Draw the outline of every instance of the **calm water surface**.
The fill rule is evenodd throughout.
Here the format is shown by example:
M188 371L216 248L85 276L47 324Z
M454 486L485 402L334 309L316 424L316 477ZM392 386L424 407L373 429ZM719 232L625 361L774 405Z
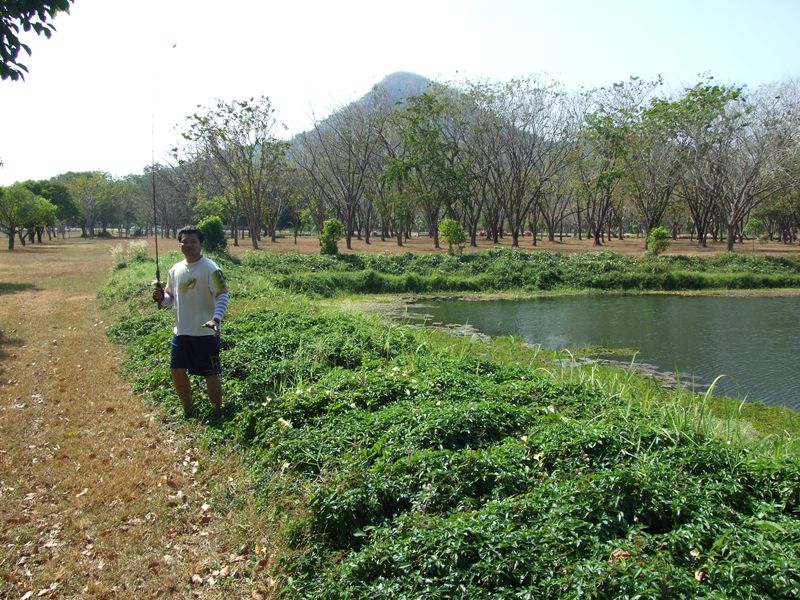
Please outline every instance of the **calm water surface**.
M716 393L800 409L800 297L744 297L643 295L639 296L586 296L543 298L527 300L459 301L443 301L409 308L409 313L430 314L433 321L452 324L468 324L488 335L519 335L531 343L558 349L597 346L636 349L636 362L653 364L659 371L683 373L682 378L708 385L719 375L725 375L717 385Z

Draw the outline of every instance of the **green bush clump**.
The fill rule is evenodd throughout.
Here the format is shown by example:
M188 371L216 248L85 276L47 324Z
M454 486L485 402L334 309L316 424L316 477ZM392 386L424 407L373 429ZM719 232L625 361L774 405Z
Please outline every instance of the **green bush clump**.
M533 252L503 248L461 255L437 254L362 255L308 256L289 253L267 253L246 255L244 264L257 269L281 288L320 297L331 297L342 294L387 293L427 293L477 291L587 289L610 290L665 290L790 287L800 285L800 259L781 257L762 257L731 255L712 257L654 256L630 257L608 252L583 252L570 255L551 252Z
M344 235L344 225L339 219L333 218L325 221L319 236L320 248L320 253L324 255L334 255L338 254L338 247L337 243Z
M227 242L224 227L222 221L218 216L213 215L207 217L198 223L198 227L203 233L204 240L203 247L207 252L214 253L225 253L227 250Z

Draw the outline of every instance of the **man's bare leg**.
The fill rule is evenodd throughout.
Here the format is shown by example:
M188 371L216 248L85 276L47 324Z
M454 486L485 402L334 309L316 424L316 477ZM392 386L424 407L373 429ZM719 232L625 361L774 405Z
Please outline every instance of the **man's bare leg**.
M184 412L187 416L191 413L192 405L192 396L191 383L188 374L188 369L171 368L171 374L174 386L181 402Z
M222 394L221 381L219 375L212 375L210 376L205 376L208 392L209 399L214 409L216 410L220 409L222 401Z

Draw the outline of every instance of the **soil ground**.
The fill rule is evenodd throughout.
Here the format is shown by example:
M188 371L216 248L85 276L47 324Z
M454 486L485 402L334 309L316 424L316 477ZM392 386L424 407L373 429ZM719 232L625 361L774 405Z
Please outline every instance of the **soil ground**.
M0 598L267 598L272 587L266 573L274 552L239 456L221 451L212 452L198 441L196 424L170 421L166 415L134 394L121 368L123 353L106 338L104 328L115 316L99 308L95 296L112 263L111 250L120 240L83 240L75 238L0 251ZM414 237L402 248L392 240L353 241L351 251L340 241L341 252L437 252L429 237ZM539 242L538 248L557 251L606 250L641 255L642 239L614 240L598 249L590 241L567 240L563 243ZM259 242L264 251L318 252L319 246L315 237ZM800 254L800 246L770 243L737 245L736 252L760 254ZM673 242L669 253L708 254L724 251L723 243L704 249L686 239ZM178 249L175 240L159 239L159 251ZM250 239L231 249L235 255L251 249ZM531 238L521 239L522 248L531 248ZM494 246L481 240L479 250Z
M583 239L579 240L566 237L561 241L550 242L546 240L537 240L537 244L534 248L531 237L520 238L519 248L523 250L545 250L570 253L584 251L610 251L628 255L642 255L645 251L643 238L610 239L599 246L595 246L592 240ZM373 236L367 245L364 240L352 239L352 248L347 250L344 238L338 242L339 251L343 253L379 252L388 253L417 252L446 252L447 246L443 241L441 250L434 248L432 238L425 235L419 236L415 234L401 246L393 239L382 240L378 237ZM279 237L275 243L266 238L259 241L259 248L268 251L296 251L304 253L314 253L319 251L319 244L316 236L299 236L296 245L292 236L288 233L287 237ZM735 245L734 252L738 254L757 255L800 255L800 245L774 242L753 244L749 240L744 243ZM669 250L664 254L699 255L712 255L726 251L726 243L709 241L706 249L688 238L680 238L676 240L670 240ZM506 237L497 244L479 238L477 248L465 247L465 252L480 251L495 247L511 247L511 237ZM252 250L252 245L249 237L239 241L240 246L234 247L229 239L229 250L236 254ZM159 251L164 248L175 249L178 243L173 240L159 240Z

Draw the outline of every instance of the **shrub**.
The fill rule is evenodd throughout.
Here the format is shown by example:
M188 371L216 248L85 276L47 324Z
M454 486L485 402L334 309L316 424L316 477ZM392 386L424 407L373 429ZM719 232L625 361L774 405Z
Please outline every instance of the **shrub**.
M207 252L224 253L227 249L227 243L222 221L218 216L210 216L199 222L198 227L203 233L204 239L203 247Z
M463 227L457 220L446 218L439 222L439 236L448 243L448 254L455 255L461 255L463 251L466 240L466 233Z
M655 256L656 256L666 251L669 246L669 232L663 227L659 226L659 227L652 228L647 238L647 247L649 252Z
M342 238L344 231L344 224L339 220L334 218L325 221L321 232L319 238L321 248L320 253L326 255L334 255L338 254L338 248L337 241Z

